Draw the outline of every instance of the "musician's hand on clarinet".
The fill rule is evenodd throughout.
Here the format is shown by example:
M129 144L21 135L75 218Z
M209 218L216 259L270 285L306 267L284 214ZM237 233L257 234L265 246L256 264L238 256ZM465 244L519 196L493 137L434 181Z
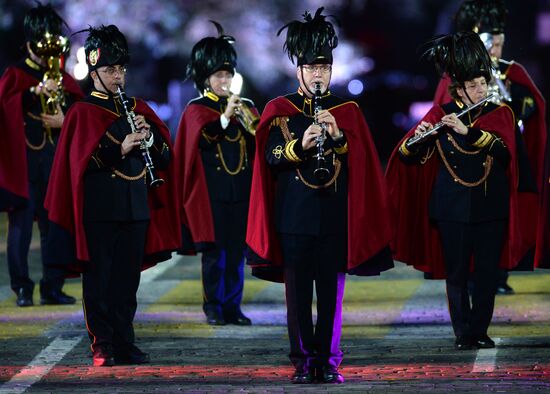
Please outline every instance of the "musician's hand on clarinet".
M134 119L135 124L136 128L140 133L144 133L144 136L142 136L142 140L144 138L148 139L151 136L150 125L145 119L143 115L136 115Z
M317 121L319 124L323 123L327 125L327 132L333 139L337 139L342 137L342 133L339 129L338 124L337 126L336 120L329 110L320 110L317 115Z
M228 100L227 106L224 112L224 116L228 119L229 119L236 114L235 113L241 105L240 97L237 95L231 95Z
M456 113L451 113L453 114L449 114L442 117L441 122L452 129L457 133L463 135L467 135L468 133L468 127L464 125L464 124L457 115Z
M137 132L135 133L131 133L127 134L121 145L121 153L123 156L127 155L130 151L136 147L138 147L139 148L145 136L145 133Z
M44 127L55 128L61 128L64 120L64 114L60 105L58 103L57 105L57 113L52 115L42 113L40 116Z
M322 130L321 126L315 124L311 124L306 130L302 138L302 146L303 150L306 150L316 146L316 138L322 134Z
M429 131L434 128L433 124L432 124L428 122L422 121L417 127L415 130L415 136L418 136L423 134ZM432 135L436 135L438 132L439 131L435 131Z

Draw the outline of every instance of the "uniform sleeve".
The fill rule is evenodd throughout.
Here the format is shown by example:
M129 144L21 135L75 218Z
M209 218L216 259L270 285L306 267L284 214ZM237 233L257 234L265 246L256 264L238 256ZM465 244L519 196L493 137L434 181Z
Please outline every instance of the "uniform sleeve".
M280 125L273 123L272 124L269 131L269 134L265 150L265 156L269 165L274 166L281 166L299 163L305 160L306 156L302 146L302 138L296 138L289 141L286 141L283 135Z
M488 131L473 127L470 127L467 137L467 140L473 148L480 149L491 155L504 166L506 166L510 160L510 154L503 140L496 135Z

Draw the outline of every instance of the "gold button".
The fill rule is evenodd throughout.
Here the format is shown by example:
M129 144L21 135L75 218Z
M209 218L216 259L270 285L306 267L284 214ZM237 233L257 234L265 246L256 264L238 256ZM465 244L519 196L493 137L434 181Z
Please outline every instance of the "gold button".
M219 154L216 153L215 156L217 158L219 158Z
M111 178L115 178L116 176L113 172L111 175Z
M458 179L456 178L454 178L454 182L458 182Z
M452 167L455 169L458 167L455 165Z
M454 154L454 151L450 151L450 154Z
M293 132L291 132L291 136L294 137L295 135L295 133Z
M218 167L216 168L218 172L219 171L221 170L221 167Z
M295 180L299 180L299 177L297 176L295 176Z
M243 166L241 169L243 171L244 171L246 167Z

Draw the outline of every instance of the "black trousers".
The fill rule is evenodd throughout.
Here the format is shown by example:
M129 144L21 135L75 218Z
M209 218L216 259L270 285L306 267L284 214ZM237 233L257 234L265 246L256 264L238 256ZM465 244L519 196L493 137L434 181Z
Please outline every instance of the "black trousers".
M244 256L246 225L248 202L244 201L238 202L215 202L211 204L214 221L216 240L216 245L214 249L203 252L202 257L203 308L204 312L214 311L227 316L234 316L241 313L240 307L244 285Z
M495 294L498 276L498 266L502 251L504 237L507 226L507 221L493 221L477 223L437 222L442 242L447 274L446 286L449 309L453 329L456 336L471 336L476 337L486 334L492 318L494 308ZM471 301L468 292L467 285L472 257L473 259L473 290Z
M288 332L290 343L290 360L297 369L305 370L309 368L330 365L338 367L342 360L343 354L339 347L341 334L342 316L342 305L345 283L345 269L347 257L347 241L345 236L341 235L321 236L323 237L285 234L280 235L284 266ZM317 299L317 320L314 329L312 313L313 289L314 282Z
M137 307L136 294L139 286L141 266L143 259L148 221L139 221L135 222L85 222L85 228L90 260L88 269L82 274L83 292L83 306L87 329L92 345L92 352L98 348L118 349L134 342L133 320Z
M21 288L33 293L34 283L29 276L28 261L28 256L32 235L33 223L36 216L40 235L40 244L42 257L46 254L49 247L47 240L49 223L47 217L47 213L43 206L47 185L46 181L29 182L29 202L27 207L13 211L8 212L7 258L10 277L10 284L13 291L17 293ZM46 265L42 259L42 278L40 282L40 289L42 294L54 291L60 291L64 283L65 271L60 268Z

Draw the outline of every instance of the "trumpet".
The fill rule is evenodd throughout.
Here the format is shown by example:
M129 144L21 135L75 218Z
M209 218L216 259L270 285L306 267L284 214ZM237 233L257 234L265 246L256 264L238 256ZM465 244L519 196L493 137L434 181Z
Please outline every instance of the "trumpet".
M46 62L47 68L43 76L42 82L43 86L48 80L52 80L56 83L56 88L49 92L49 96L43 93L44 88L40 94L40 99L43 113L51 115L57 114L58 110L58 106L63 106L66 104L64 91L62 82L63 78L61 71L61 56L69 50L69 42L67 38L61 35L55 36L46 31L42 40L36 42L35 54ZM45 126L46 132L51 142L53 143L50 126Z
M326 166L326 161L324 155L324 149L323 145L326 139L327 127L326 123L321 123L322 133L316 137L316 144L317 152L315 158L317 159L316 168L314 171L314 175L321 181L327 179L329 175L329 171ZM321 89L321 85L318 81L316 84L315 82L314 105L314 123L319 124L317 120L317 115L322 109L320 102L322 94Z
M437 122L432 129L421 134L412 137L406 142L405 147L409 148L413 145L424 140L428 137L432 135L438 130L444 126L444 122ZM466 108L456 115L459 118L474 109L494 99L494 93L481 100L477 103Z
M233 95L238 97L238 106L235 111L235 115L237 119L246 131L255 136L256 131L259 121L260 117L251 110L247 105L243 103L238 95L229 91L227 87L223 86L222 88L224 91L228 91Z
M149 186L154 188L161 186L164 182L163 178L158 178L155 173L154 165L150 155L149 149L147 145L143 139L140 144L140 149L144 164L146 168L147 174L150 180ZM128 122L131 128L132 133L138 132L135 123L135 113L130 109L129 105L129 101L120 84L117 88L117 93L124 109Z

